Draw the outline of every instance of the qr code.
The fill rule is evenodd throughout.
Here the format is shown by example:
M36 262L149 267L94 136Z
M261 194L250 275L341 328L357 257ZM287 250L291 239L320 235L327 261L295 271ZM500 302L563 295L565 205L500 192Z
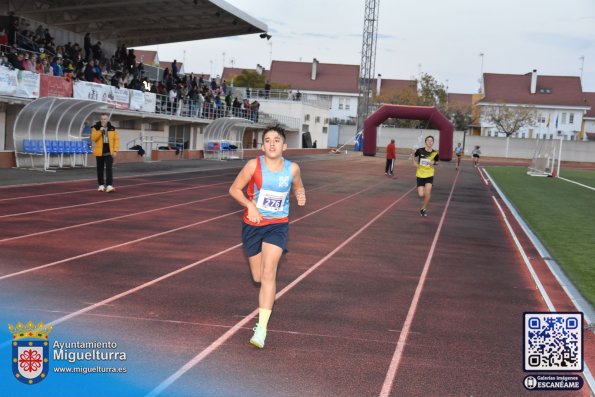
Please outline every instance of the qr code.
M524 313L524 371L583 371L583 313L553 313Z

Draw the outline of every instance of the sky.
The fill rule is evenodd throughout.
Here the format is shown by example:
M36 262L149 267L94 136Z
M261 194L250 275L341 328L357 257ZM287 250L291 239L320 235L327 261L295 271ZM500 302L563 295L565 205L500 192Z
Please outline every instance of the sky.
M379 18L375 73L390 79L414 79L426 72L454 93L478 93L480 73L526 74L536 69L539 75L582 76L583 91L595 92L595 0L414 0L379 0ZM228 3L266 24L272 37L269 41L261 39L258 34L137 48L157 50L161 61L185 61L184 71L220 75L224 66L256 69L257 63L268 69L272 60L311 62L314 57L321 63L360 64L364 21L365 0L227 0Z

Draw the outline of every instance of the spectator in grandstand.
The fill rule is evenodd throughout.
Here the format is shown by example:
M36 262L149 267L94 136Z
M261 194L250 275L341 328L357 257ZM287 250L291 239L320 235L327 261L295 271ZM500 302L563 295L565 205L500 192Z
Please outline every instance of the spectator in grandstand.
M29 58L29 54L28 53L24 53L26 54L23 54L23 58L21 62L21 64L23 68L22 70L27 71L31 71L32 64Z
M282 154L287 147L284 130L276 126L267 128L263 134L263 155L255 159L249 160L236 178L229 190L229 194L244 208L244 214L242 228L242 237L244 250L249 259L249 264L253 281L260 284L259 303L259 318L250 343L258 348L264 348L268 325L275 299L276 289L276 276L278 264L285 250L288 232L288 219L290 207L290 191L293 191L299 206L306 205L306 196L298 165L284 158ZM247 196L243 191L248 185Z
M39 63L38 60L38 55L34 53L30 55L30 67L29 71L33 72L37 72L37 67Z
M473 149L472 154L474 165L474 167L478 167L480 160L481 153L480 146L478 145Z
M92 46L93 58L94 59L99 61L103 60L103 51L101 47L102 44L101 41L97 41L95 45Z
M396 159L396 154L395 139L391 139L390 143L387 145L386 152L386 158L385 175L392 176L394 175L394 167Z
M92 47L90 33L86 33L84 37L84 43L85 61L87 62L91 59L92 51Z
M100 120L93 127L91 133L91 139L93 143L93 154L96 158L97 167L98 191L111 193L115 191L113 184L113 162L117 155L119 148L119 136L118 132L115 128L109 121L109 115L104 113L100 115ZM104 168L106 177L104 180Z
M89 82L93 82L95 77L94 62L92 58L86 65L84 71L84 80Z
M227 95L227 87L228 89L227 85L226 80L223 80L221 86L221 91L225 97L226 93Z
M251 120L255 122L258 122L259 117L259 113L260 103L256 100L255 100L250 104L251 116Z
M58 76L63 77L63 61L62 57L57 56L53 58L53 61L51 65L53 69L54 75L54 76Z
M171 65L171 70L172 76L174 80L178 79L178 69L177 60L174 59L174 60Z
M455 154L457 158L456 161L456 168L458 171L458 169L460 165L461 157L463 153L463 149L460 142L457 145L456 149L455 147Z
M97 83L102 84L106 83L106 82L103 76L103 71L101 67L99 59L94 62L94 66L93 68L95 73L94 78L94 82Z
M136 56L134 52L134 49L129 49L128 52L127 56L124 58L125 68L127 72L131 72L134 70L136 63Z
M197 96L197 103L198 117L201 118L202 118L204 114L205 98L202 92L198 91Z
M417 168L416 174L418 195L422 201L422 207L419 214L424 217L428 216L427 207L430 200L432 185L433 187L434 168L439 160L438 152L433 149L434 140L433 136L427 136L425 139L425 146L416 150L413 159L414 164Z
M265 99L269 99L270 95L271 85L269 81L270 80L266 80L265 87L264 85L265 93Z
M170 90L169 89L168 98L169 99L168 106L168 111L170 114L174 114L176 110L176 109L178 94L175 86L172 86Z
M0 30L0 45L4 46L8 46L9 41L8 40L8 35L6 34L6 30L3 26Z
M238 99L238 97L236 96L233 101L232 106L232 113L234 117L240 117L241 110L242 104Z
M13 59L12 63L14 69L22 70L26 69L23 66L24 57L23 53L18 53Z
M317 140L314 140L313 145L312 143L312 148L317 148Z
M37 72L41 74L52 75L53 75L53 69L51 65L50 65L47 57L42 59L41 63L38 64L37 68Z

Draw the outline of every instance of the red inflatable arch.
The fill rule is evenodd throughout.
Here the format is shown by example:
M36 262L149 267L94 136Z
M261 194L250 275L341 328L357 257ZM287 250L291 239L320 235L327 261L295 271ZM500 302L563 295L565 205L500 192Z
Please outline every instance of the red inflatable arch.
M396 105L384 105L364 121L363 150L363 154L367 156L375 156L377 149L377 127L388 118L410 119L417 120L428 120L434 128L439 129L439 154L440 160L449 161L452 159L453 144L453 126L447 118L435 107Z

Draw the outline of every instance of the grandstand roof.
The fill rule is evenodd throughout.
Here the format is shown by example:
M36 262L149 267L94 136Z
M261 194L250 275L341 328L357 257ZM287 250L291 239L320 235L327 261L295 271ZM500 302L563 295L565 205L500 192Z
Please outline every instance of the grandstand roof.
M268 30L267 25L222 0L177 0L173 2L165 0L88 0L84 2L75 2L64 0L22 0L9 2L9 8L16 16L23 17L48 25L81 34L91 33L95 40L124 44L129 47L140 46L260 33Z

